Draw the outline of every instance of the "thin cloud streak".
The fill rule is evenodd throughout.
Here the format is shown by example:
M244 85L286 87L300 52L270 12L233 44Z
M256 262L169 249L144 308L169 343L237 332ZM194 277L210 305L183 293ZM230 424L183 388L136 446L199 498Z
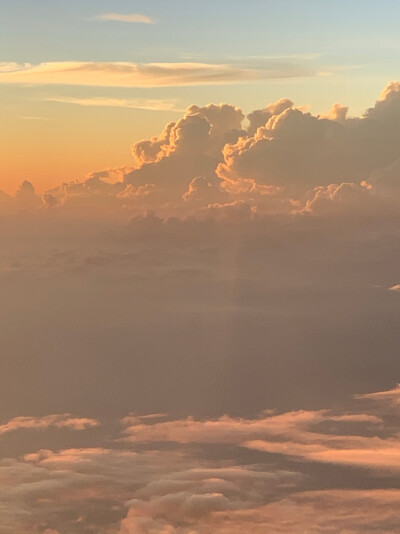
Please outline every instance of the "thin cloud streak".
M120 62L93 62L63 61L61 62L44 62L38 64L7 62L0 63L0 83L11 84L72 85L114 87L165 87L207 85L234 84L272 79L309 77L319 75L316 70L304 65L291 62L269 61L264 62L263 66L251 67L240 65L187 62L144 63Z
M138 14L130 14L108 13L97 15L96 19L106 21L124 22L129 23L154 24L156 22L146 15Z
M46 430L52 427L57 428L66 428L72 430L84 430L90 428L97 427L100 423L96 419L74 417L67 413L68 414L56 414L40 417L23 416L17 417L5 423L0 425L0 436L18 430Z
M21 116L20 119L24 120L41 121L52 121L53 119L48 117L36 116Z
M176 102L175 100L161 99L126 99L99 97L77 98L60 96L62 97L50 97L45 99L45 101L89 107L112 107L132 109L137 109L155 111L183 112L183 109L177 109L175 106Z

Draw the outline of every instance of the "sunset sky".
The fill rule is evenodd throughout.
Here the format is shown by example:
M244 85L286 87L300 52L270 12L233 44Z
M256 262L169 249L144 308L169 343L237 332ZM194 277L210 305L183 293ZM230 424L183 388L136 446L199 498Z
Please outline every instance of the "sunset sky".
M139 2L124 0L0 0L0 534L396 534L400 529L400 43L398 36L400 2L393 0L180 0Z
M388 80L396 79L399 62L398 24L400 6L398 0L385 0L384 8L374 0L262 0L174 1L150 0L146 3L129 0L64 1L60 0L1 0L0 5L1 34L0 107L1 131L0 178L3 189L13 193L21 181L28 179L42 192L59 181L79 179L90 172L131 163L130 144L157 134L167 122L177 119L189 105L225 102L241 107L246 114L284 96L319 113L326 112L334 101L349 105L351 114L359 114L372 104ZM191 63L190 73L179 72L171 78L160 72L145 81L144 76L119 76L112 66L120 61L145 68L149 64L160 63L165 71ZM93 66L98 74L90 78L82 69L71 77L70 62Z

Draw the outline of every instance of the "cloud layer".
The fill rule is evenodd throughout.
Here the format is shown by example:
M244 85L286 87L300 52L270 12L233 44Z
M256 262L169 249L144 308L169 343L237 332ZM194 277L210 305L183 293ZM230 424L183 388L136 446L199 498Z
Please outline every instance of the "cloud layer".
M109 446L84 447L54 451L45 449L27 453L18 459L4 459L0 464L2 475L0 494L5 513L0 532L33 532L130 534L240 532L248 528L261 533L268 529L277 532L325 532L348 531L361 534L367 527L379 533L389 533L399 519L397 504L400 492L395 481L400 465L397 423L389 426L390 404L387 391L363 396L362 401L374 399L368 412L364 404L349 406L342 413L327 410L269 413L253 419L234 419L226 416L212 420L172 420L165 414L154 414L142 417L132 414L121 420L122 442L115 435ZM343 478L340 484L326 470L324 481L311 466L325 463L351 466L353 481L359 479L358 488ZM368 480L370 470L384 473L387 486L367 490L362 487ZM244 460L243 453L245 449L262 451L262 455ZM289 464L279 461L288 456L292 458ZM221 444L223 449L211 449Z

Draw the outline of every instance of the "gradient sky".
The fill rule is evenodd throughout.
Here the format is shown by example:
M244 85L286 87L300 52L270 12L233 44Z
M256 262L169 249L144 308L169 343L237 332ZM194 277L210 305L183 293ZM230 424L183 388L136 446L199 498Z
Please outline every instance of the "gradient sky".
M399 62L398 26L400 3L395 0L385 0L385 7L373 0L291 0L215 1L175 0L171 2L152 0L145 2L122 0L71 1L53 0L1 0L0 5L0 58L3 63L88 62L178 63L183 62L232 65L264 71L279 62L281 74L274 79L240 80L236 83L213 84L182 86L176 81L169 86L156 87L104 87L101 79L92 86L63 84L62 76L57 85L49 85L46 79L34 85L22 80L0 79L1 121L0 181L2 189L12 193L23 179L30 179L40 191L64 180L80 179L89 172L131 163L130 144L160 132L166 122L177 119L181 110L192 104L204 105L211 102L233 103L248 112L284 96L317 112L327 111L334 101L349 105L352 114L358 114L372 105L388 80L396 79ZM125 15L139 14L150 18L151 24L100 19L104 14ZM87 104L97 98L97 106L81 105L83 98Z

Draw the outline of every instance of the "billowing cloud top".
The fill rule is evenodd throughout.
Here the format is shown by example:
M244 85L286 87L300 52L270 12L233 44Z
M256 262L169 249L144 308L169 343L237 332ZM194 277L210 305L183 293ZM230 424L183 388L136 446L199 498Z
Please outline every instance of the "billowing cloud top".
M242 111L228 104L210 105L203 107L191 106L180 120L168 124L160 135L137 143L132 148L134 160L132 169L115 169L94 173L85 180L62 184L38 198L29 182L23 183L13 199L2 193L0 200L2 212L24 209L49 208L67 210L99 211L137 215L150 208L161 215L183 217L195 214L202 217L207 213L237 212L246 208L253 214L308 214L327 215L339 212L343 214L386 214L396 211L398 206L400 107L400 83L393 82L388 85L375 105L359 118L347 118L347 108L336 104L328 114L317 116L296 107L290 100L284 99L249 114L246 121ZM183 67L169 66L170 74ZM121 65L117 72L124 73L127 66ZM152 65L156 70L162 66Z

